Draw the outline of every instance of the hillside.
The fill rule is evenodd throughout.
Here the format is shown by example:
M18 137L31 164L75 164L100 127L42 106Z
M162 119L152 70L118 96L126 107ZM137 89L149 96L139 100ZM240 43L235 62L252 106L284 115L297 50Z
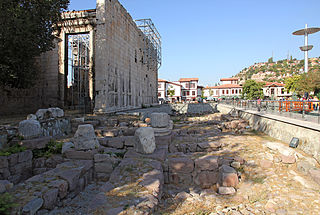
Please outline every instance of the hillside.
M285 78L292 76L292 75L301 73L304 69L304 60L290 59L292 60L280 60L276 62L272 62L272 57L268 62L260 63L256 63L248 68L244 68L241 72L234 76L240 78L240 82L242 85L246 79L252 79L257 81L278 82L283 82ZM320 70L320 58L309 58L309 71L314 70Z

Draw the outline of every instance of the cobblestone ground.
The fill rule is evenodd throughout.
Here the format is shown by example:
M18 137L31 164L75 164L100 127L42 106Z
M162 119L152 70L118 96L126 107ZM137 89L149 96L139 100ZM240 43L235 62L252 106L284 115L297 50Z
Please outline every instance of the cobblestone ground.
M190 188L186 190L182 198L177 198L176 193L171 192L172 187L167 188L166 198L157 214L232 214L236 215L241 214L319 214L320 200L320 189L319 185L315 183L309 175L304 175L297 167L297 163L306 160L316 163L315 160L295 149L299 156L298 161L291 164L284 164L282 160L283 156L279 151L270 149L267 145L278 145L283 146L285 150L290 149L287 145L260 133L251 132L247 132L241 135L231 134L226 134L220 137L218 141L224 146L222 151L207 153L209 154L220 155L237 154L245 159L245 164L238 171L242 172L241 179L236 195L230 196L223 196L216 193L216 186L209 190L200 190L196 188ZM197 125L198 129L209 129L204 125Z
M153 214L192 214L197 215L232 214L236 215L245 214L319 214L320 202L320 186L308 175L303 173L303 165L299 165L304 161L313 162L315 167L319 167L317 163L309 156L298 150L294 149L297 154L297 160L284 162L289 157L283 157L283 153L287 150L292 150L287 145L269 137L263 134L248 131L242 134L236 134L230 131L217 134L213 131L216 126L205 123L184 122L174 119L175 123L175 130L186 130L195 129L203 132L196 132L190 135L190 139L202 141L208 138L215 141L220 142L223 147L219 151L209 152L200 152L201 156L208 154L227 157L236 155L242 157L245 161L244 165L237 169L241 174L241 180L237 188L237 193L230 196L216 194L217 188L216 186L204 190L195 186L183 187L179 187L172 185L165 185L163 197L160 205ZM110 205L111 200L105 201L101 201L96 197L103 194L102 190L105 183L91 183L86 189L73 199L67 200L49 214L87 214L89 208L104 205ZM103 210L98 213L91 214L137 214L134 212L126 213L116 212L127 206L127 202L123 200L117 200L116 204L118 208ZM283 147L280 151L275 149L274 145ZM182 138L180 143L185 143L186 140ZM193 154L197 156L197 152Z

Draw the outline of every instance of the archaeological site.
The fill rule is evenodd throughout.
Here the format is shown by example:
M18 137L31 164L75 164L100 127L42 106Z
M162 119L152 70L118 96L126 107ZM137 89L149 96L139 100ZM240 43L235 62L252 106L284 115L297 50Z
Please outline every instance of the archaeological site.
M62 22L58 24L56 34L58 38L54 49L40 56L38 62L41 72L41 76L34 88L22 90L5 88L1 94L1 100L0 114L20 113L26 111L33 112L40 108L49 107L58 107L77 109L87 112L106 113L157 104L157 89L158 69L161 64L161 36L150 19L143 19L134 21L124 7L116 0L98 0L96 9L80 11L63 12Z
M320 145L319 124L293 119L288 120L284 112L274 115L285 104L282 100L273 102L273 112L264 112L261 100L251 104L234 98L229 100L203 100L202 86L198 86L198 79L183 78L181 83L165 82L181 88L185 84L185 97L195 96L202 99L185 101L179 100L159 104L158 91L158 70L162 64L161 37L151 19L134 20L118 0L97 0L96 9L64 12L54 32L57 36L54 49L44 53L35 60L41 71L41 75L35 87L27 89L2 88L0 99L0 215L198 215L269 215L320 214ZM163 94L174 89L163 87ZM235 92L240 95L237 87Z

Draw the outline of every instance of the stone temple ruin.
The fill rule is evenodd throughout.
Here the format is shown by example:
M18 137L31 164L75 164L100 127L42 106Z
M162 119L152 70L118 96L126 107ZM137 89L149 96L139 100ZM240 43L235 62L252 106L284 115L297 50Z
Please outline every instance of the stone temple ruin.
M269 214L277 210L281 215L284 210L297 211L312 208L312 214L317 214L318 208L307 205L320 198L318 188L320 169L316 161L279 142L270 142L270 137L266 139L252 132L248 122L231 113L227 114L216 113L216 108L205 113L201 103L192 107L193 112L198 108L199 113L179 113L182 108L173 108L166 105L112 114L86 115L80 114L68 115L60 108L40 109L33 114L29 114L26 120L13 122L0 126L0 196L7 194L11 196L16 204L12 209L11 214L105 214L110 215L143 214ZM275 204L285 198L289 199L298 198L297 204ZM298 173L310 172L315 182ZM278 192L269 192L274 189Z
M225 123L218 122L222 116L213 114L208 115L205 122L195 122L201 118L196 117L175 125L167 113L157 111L145 113L123 113L116 115L104 115L79 117L73 116L65 116L63 110L59 108L40 109L34 114L28 115L27 119L19 122L18 126L5 126L0 129L1 137L5 136L6 141L1 146L4 150L17 144L25 148L19 152L6 154L0 157L0 193L7 191L17 200L19 206L14 209L15 213L32 214L46 214L53 210L54 213L67 214L81 213L86 214L100 213L105 214L151 214L155 212L163 200L165 189L178 189L196 186L206 189L220 183L219 191L222 194L234 194L238 183L238 172L230 166L234 163L241 165L244 161L239 157L226 157L206 154L210 152L220 150L222 145L213 141L208 141L207 137L220 135L222 130L244 131L246 126L244 121L232 119ZM211 126L209 131L198 131L192 128L200 123ZM73 201L79 204L80 209L71 207ZM86 191L91 188L96 191ZM181 129L187 125L188 129ZM78 200L84 197L85 201ZM85 197L81 195L90 195Z
M62 14L62 20L57 26L56 34L58 38L54 49L41 55L37 61L42 74L34 88L25 90L5 89L1 93L0 100L2 104L0 108L0 114L20 113L18 111L33 112L40 108L51 107L57 107L83 110L87 112L106 113L151 105L157 103L157 87L158 69L161 65L161 36L150 19L143 19L134 21L118 0L98 0L96 9L80 11L70 11Z

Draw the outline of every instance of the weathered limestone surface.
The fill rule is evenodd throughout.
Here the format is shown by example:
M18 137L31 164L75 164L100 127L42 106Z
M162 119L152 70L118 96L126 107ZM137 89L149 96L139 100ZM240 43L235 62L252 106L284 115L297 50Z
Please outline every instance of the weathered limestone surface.
M164 128L168 126L169 124L170 116L166 113L152 113L151 116L151 126L154 128Z
M75 149L78 150L82 150L95 149L99 147L100 145L95 134L93 126L90 124L86 124L88 125L79 125L78 129L75 134L73 139L74 141Z
M18 184L12 192L15 197L18 207L15 208L15 212L19 215L22 211L27 214L34 214L41 209L52 210L57 204L68 196L72 196L79 193L93 178L93 161L83 161L79 160L77 161L72 161L60 164L54 169L28 179L28 180L23 183Z
M134 149L138 152L144 154L150 154L154 152L156 148L155 141L154 131L153 128L147 127L145 128L140 128L136 130L135 135L138 139L135 143Z
M144 105L150 105L157 102L157 83L158 69L156 64L149 62L143 52L144 46L143 36L128 13L118 1L99 0L97 6L97 19L101 20L101 24L97 25L96 29L96 33L95 74L96 93L95 104L95 112L111 112L117 110L123 110ZM122 25L115 25L112 23L126 23Z
M10 156L0 156L0 180L7 180L15 184L16 184L32 176L32 161L33 155L31 150L27 150L27 151L17 153L9 155Z
M19 134L25 138L25 139L29 139L41 136L42 132L40 122L36 120L24 120L19 123Z

